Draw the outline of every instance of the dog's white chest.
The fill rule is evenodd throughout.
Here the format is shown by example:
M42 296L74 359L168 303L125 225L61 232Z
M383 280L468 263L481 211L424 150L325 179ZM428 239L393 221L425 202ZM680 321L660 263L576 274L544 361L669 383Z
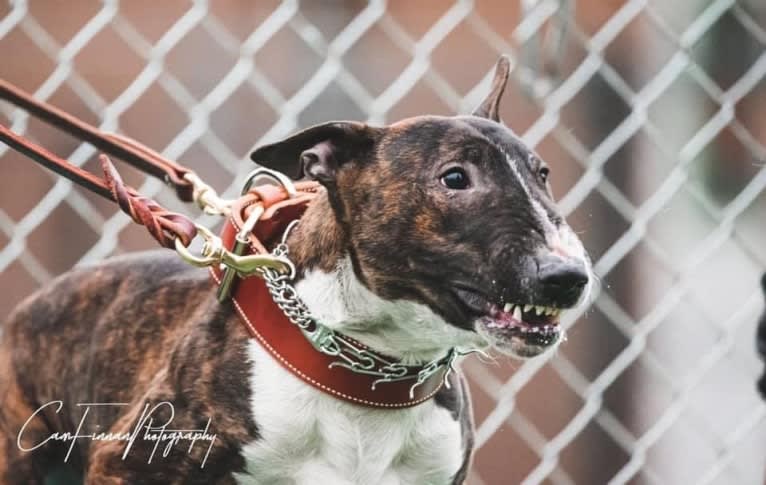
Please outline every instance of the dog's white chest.
M460 425L448 412L431 401L409 409L395 411L370 409L352 405L330 397L304 383L284 369L253 340L249 352L254 362L252 407L260 438L245 447L246 473L237 476L239 483L264 484L402 485L407 484L448 484L463 463L463 449Z

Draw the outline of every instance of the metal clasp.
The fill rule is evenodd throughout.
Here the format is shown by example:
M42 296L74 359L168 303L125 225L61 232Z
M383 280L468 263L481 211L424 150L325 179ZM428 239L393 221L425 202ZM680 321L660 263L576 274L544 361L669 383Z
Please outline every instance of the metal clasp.
M283 187L287 193L290 199L298 195L296 188L290 179L282 173L262 167L259 167L251 172L246 179L241 191L241 195L247 194L259 179L265 177L275 181ZM235 238L235 243L231 253L236 256L241 256L246 249L249 243L249 237L253 230L265 211L263 205L256 205L238 232ZM224 271L217 293L217 298L219 302L225 301L229 296L237 274L242 274L233 268L227 267Z
M243 254L249 243L249 235L252 231L255 225L264 212L264 208L260 205L256 205L253 209L251 213L236 236L232 251L233 255L239 256ZM219 302L223 302L229 296L234 280L236 273L231 267L225 269L219 286L217 292L217 298Z
M190 172L185 174L183 178L193 185L193 199L204 213L211 215L229 215L233 201L221 198L215 190L209 185L202 181L198 175L194 172Z
M319 351L325 354L335 356L339 355L342 351L336 339L334 331L323 325L316 323L316 328L311 332L304 330L304 335L306 335L310 343Z
M193 199L204 213L211 215L227 215L231 212L231 207L234 201L220 197L216 190L205 182L195 172L188 172L182 177L192 185L193 189ZM294 185L290 179L282 173L272 170L266 168L260 167L251 172L247 178L241 194L242 195L246 194L252 187L257 182L258 178L265 177L271 178L284 187L290 198L297 196L297 191Z
M262 269L272 269L280 273L290 274L294 272L294 266L289 259L269 254L241 255L235 254L224 247L221 239L204 226L196 225L199 234L203 239L203 246L199 254L194 254L181 243L180 239L176 239L175 244L176 251L187 263L199 267L208 267L218 264L222 264L242 276L248 276L261 273Z

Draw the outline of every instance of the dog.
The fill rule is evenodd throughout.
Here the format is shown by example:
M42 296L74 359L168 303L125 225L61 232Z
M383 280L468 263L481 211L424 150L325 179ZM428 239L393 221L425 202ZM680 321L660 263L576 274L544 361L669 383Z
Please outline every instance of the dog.
M93 266L73 269L22 302L5 323L0 344L0 426L0 475L4 483L42 484L48 473L66 463L68 473L80 474L88 484L440 484L463 484L471 459L474 432L466 383L457 371L446 376L449 384L420 404L400 409L378 409L346 402L307 384L285 368L246 331L231 301L217 302L215 285L206 271L189 266L167 251L121 256ZM309 128L282 141L257 148L250 158L273 170L317 181L322 187L286 240L296 271L295 290L315 319L374 350L413 365L433 361L452 348L481 349L489 347L523 359L552 350L561 339L560 313L583 302L592 281L590 263L582 244L557 210L550 191L548 166L499 120L499 107L510 70L509 59L500 58L489 94L471 116L419 116L379 128L356 122L331 122ZM148 417L169 429L199 431L196 441L164 441L133 430Z

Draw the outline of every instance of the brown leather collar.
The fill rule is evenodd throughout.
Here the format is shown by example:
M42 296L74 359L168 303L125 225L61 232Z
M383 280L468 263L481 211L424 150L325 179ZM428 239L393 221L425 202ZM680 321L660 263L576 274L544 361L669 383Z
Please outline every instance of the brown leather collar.
M264 281L256 276L238 280L232 294L232 303L248 331L275 359L294 375L318 389L345 401L376 408L401 408L413 406L428 400L441 388L449 368L448 357L438 368L425 366L404 366L394 358L380 354L349 337L338 335L346 342L361 350L364 355L376 361L390 362L404 380L390 381L381 380L379 375L370 375L354 371L339 358L318 351L298 326L291 322L274 301ZM257 187L236 204L224 226L221 237L227 249L233 247L236 234L254 204L262 204L265 210L250 239L248 251L254 253L265 253L281 236L288 224L300 217L318 189L314 183L297 183L299 196L289 199L282 188L270 185ZM220 285L222 274L219 268L211 269L212 276Z

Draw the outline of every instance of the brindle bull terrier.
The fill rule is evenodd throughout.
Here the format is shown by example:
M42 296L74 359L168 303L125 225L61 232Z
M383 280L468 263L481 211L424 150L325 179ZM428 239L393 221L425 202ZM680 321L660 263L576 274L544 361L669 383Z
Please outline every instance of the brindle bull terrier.
M471 458L473 434L469 397L460 374L449 374L453 386L442 388L433 399L406 409L375 409L341 401L304 383L276 362L245 330L230 302L218 303L209 273L186 265L168 251L113 258L98 265L73 269L21 303L4 325L0 350L1 408L0 473L4 483L42 484L47 473L65 463L88 484L379 484L463 484ZM251 158L274 170L318 181L323 186L286 242L298 271L294 286L312 314L326 325L382 353L413 363L431 361L452 348L492 348L524 359L547 351L560 341L559 313L582 302L589 286L590 265L581 243L556 209L548 183L549 167L499 120L498 108L509 74L509 61L504 56L498 63L490 94L471 116L420 116L379 128L356 122L334 122L312 127L283 141L256 149ZM196 441L161 442L130 433L146 417L177 430L203 430Z

